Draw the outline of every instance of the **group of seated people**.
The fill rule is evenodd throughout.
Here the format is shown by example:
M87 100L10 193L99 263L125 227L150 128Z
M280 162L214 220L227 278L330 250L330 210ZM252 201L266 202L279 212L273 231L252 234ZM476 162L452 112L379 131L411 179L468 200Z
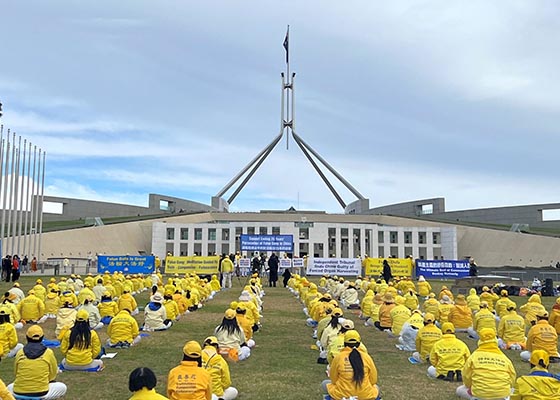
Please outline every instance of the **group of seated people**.
M289 282L290 291L302 301L308 325L316 328L314 335L320 352L318 362L328 364L330 377L333 361L342 349L351 349L345 335L353 331L354 322L344 318L344 309L353 310L355 302L354 290L363 296L358 316L365 326L374 326L387 333L389 338L397 338L396 348L410 353L409 361L414 364L428 363L428 376L446 381L463 382L455 391L458 396L468 399L523 399L536 381L542 395L558 395L560 391L560 377L548 372L549 363L560 362L558 350L558 334L560 330L560 298L549 313L541 303L540 294L533 294L519 310L523 316L517 312L517 305L504 289L484 287L479 293L474 287L467 296L455 295L444 285L437 296L432 291L431 285L421 276L416 284L409 278L388 282L358 277L353 283L337 277L323 276L318 285L296 275ZM521 351L520 357L531 364L531 374L516 379L516 370L503 350ZM356 391L358 387L345 382L342 386L348 390L342 393L326 385L329 396L336 400L352 396L362 397ZM478 341L478 347L471 353L466 342L456 336L459 332L464 332L466 340L473 339ZM344 369L347 374L353 372L353 367ZM359 349L367 354L364 345L360 344ZM421 306L419 298L424 300Z

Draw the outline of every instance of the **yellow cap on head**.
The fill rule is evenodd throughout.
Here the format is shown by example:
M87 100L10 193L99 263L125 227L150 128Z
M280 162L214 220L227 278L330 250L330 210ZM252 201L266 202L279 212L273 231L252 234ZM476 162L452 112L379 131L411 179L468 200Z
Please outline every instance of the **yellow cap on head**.
M344 333L344 343L359 343L361 342L361 338L359 334L356 330L350 330Z
M236 311L232 309L227 309L225 312L224 317L229 320L232 320L236 318Z
M76 315L76 321L89 321L89 315L88 311L82 309L78 311Z
M531 364L535 366L540 366L546 368L547 368L550 362L550 358L548 353L544 350L538 349L540 350L534 350L531 352L530 363ZM541 362L542 360L542 364L541 366Z
M442 324L442 333L446 334L447 333L455 333L455 328L452 322L446 322Z
M44 335L43 329L40 326L36 325L31 325L27 331L26 335L28 338L35 339L37 340L42 338Z
M183 353L187 356L193 358L197 358L201 356L202 350L202 349L199 343L195 341L189 341L184 345L183 349Z

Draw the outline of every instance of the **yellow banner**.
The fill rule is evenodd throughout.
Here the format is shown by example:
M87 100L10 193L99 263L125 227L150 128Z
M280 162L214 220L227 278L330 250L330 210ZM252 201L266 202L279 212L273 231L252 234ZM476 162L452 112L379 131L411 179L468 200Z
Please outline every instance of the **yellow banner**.
M412 260L409 258L402 259L394 258L366 258L363 262L364 271L366 276L372 276L376 277L382 274L383 268L383 261L387 259L387 261L391 267L392 275L395 276L412 276Z
M166 256L165 273L170 274L179 273L177 274L192 273L203 275L218 274L219 256Z

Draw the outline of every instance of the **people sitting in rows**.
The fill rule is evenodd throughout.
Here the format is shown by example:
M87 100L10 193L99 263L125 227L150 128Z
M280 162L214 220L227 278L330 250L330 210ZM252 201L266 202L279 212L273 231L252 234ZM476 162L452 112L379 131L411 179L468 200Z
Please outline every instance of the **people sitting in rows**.
M492 313L494 310L494 304L499 298L500 297L487 286L482 287L482 292L480 295L480 299L482 303L484 301L488 303L488 308Z
M547 312L541 301L541 296L538 294L531 295L526 304L519 307L519 311L524 315L526 324L526 328L529 329L533 326L532 322L536 321L536 317L537 313L542 313Z
M169 329L172 326L173 322L167 318L166 308L163 305L163 297L158 291L150 297L150 301L145 308L144 313L144 322L142 330L147 331L161 331Z
M65 370L88 371L101 371L103 368L103 361L99 358L101 355L101 345L100 340L97 334L94 330L90 330L89 321L89 313L85 310L79 310L76 315L76 320L74 326L69 330L67 330L62 339L60 348L61 352L65 357L61 363Z
M97 307L94 303L94 299L90 298L85 298L84 303L77 308L78 311L83 310L87 311L89 316L89 324L91 329L96 330L100 329L104 326L101 320L101 316Z
M442 338L434 344L430 353L430 363L432 364L428 369L428 377L435 378L451 381L456 380L461 382L461 371L466 361L470 355L470 351L466 344L455 336L455 329L452 323L447 322L442 325Z
M506 314L503 315L500 320L497 333L500 340L498 340L500 349L510 349L518 351L525 349L526 345L525 326L525 321L516 311L516 304L514 302L508 306Z
M199 343L195 341L188 341L183 348L183 358L179 365L169 372L167 386L167 394L170 400L212 400L212 381L209 372L202 368L202 349ZM186 377L188 377L188 382L186 382Z
M139 367L132 371L129 376L129 391L134 394L128 400L168 400L168 398L157 393L155 390L157 383L157 379L153 371L146 367Z
M23 348L23 344L18 343L18 338L15 327L10 323L10 311L8 307L4 305L0 305L0 357L5 357L12 358L16 355L19 350Z
M28 291L28 296L23 299L22 301L17 304L17 308L20 314L22 320L28 323L44 323L47 318L45 314L45 308L44 301L35 295L36 291L32 289Z
M555 304L554 304L550 313L549 320L549 324L554 327L558 335L559 333L560 335L560 296L558 299L557 297Z
M471 288L469 292L469 294L466 299L467 301L468 306L472 311L473 313L477 312L480 308L480 297L479 297L475 288Z
M106 291L103 295L98 305L98 308L101 318L100 322L108 326L110 322L119 311L118 304L113 300L110 292Z
M435 324L435 318L433 314L429 313L425 313L423 322L424 326L419 329L416 338L416 352L413 353L412 358L414 362L424 362L429 361L430 354L434 344L442 338L442 332Z
M560 356L558 350L558 335L555 330L548 322L548 312L545 310L537 313L536 318L536 322L534 326L532 326L527 335L526 351L521 352L520 356L523 361L529 361L530 359L531 352L535 350L544 350L549 354L550 362L555 363L560 362Z
M548 369L550 362L548 353L543 350L534 350L531 355L530 360L530 365L531 369L529 374L518 377L515 383L513 392L510 397L511 400L553 399L560 394L560 376L550 373Z
M513 305L516 305L516 303L512 301L509 297L508 291L504 289L503 288L500 292L500 297L496 302L495 307L495 311L498 318L499 319L500 319L509 312L506 310Z
M324 399L331 400L338 400L351 398L366 399L380 399L380 392L377 382L377 370L372 358L366 351L360 350L361 338L358 332L354 330L349 330L344 335L344 347L340 353L334 357L330 365L329 374L330 380L325 380L322 385L324 392L328 394Z
M424 318L423 318L420 310L416 309L412 313L411 317L405 322L401 330L400 335L398 338L399 344L395 345L399 350L416 352L416 340L419 329L423 326Z
M231 359L240 361L249 357L251 352L250 348L247 345L245 336L242 329L239 326L236 319L236 311L231 309L227 309L222 320L222 323L215 328L214 334L218 339L220 355L221 354L228 357Z
M374 324L377 329L384 331L390 331L392 327L392 322L391 313L392 309L396 306L393 296L389 294L385 294L383 299L383 303L379 309L379 321L376 321Z
M15 380L12 384L8 385L8 390L15 395L25 396L29 398L38 398L46 400L57 399L61 398L66 394L67 388L65 384L60 382L55 381L58 371L58 365L54 353L42 343L44 336L42 328L37 325L31 325L27 331L26 335L27 343L16 355L14 364Z
M109 337L107 341L107 345L113 348L126 348L138 344L141 339L139 332L139 328L136 319L132 317L130 311L126 309L122 309L111 321L107 329L107 334Z
M487 328L491 329L496 330L496 320L494 315L489 308L489 304L485 301L481 301L480 305L480 309L475 315L473 320L473 324L472 328L468 329L469 336L477 341L479 338L479 333L482 329Z
M472 312L468 305L464 295L458 294L455 300L455 303L451 309L448 318L449 322L453 323L457 332L466 332L473 325L473 321Z
M513 365L509 358L499 349L495 330L490 328L483 328L479 333L480 339L478 343L478 347L467 360L462 370L462 377L464 384L458 387L456 391L457 396L470 400L475 400L505 399L510 396L516 377L516 373Z
M238 397L238 390L234 387L231 386L231 380L229 366L225 360L219 352L219 346L218 339L214 336L209 336L203 341L202 360L202 366L210 373L212 384L212 399L216 400L220 399L225 400L232 400Z

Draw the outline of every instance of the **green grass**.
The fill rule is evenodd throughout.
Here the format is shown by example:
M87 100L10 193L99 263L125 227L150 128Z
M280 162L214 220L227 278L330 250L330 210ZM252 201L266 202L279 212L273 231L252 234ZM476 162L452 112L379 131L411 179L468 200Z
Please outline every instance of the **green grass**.
M233 385L238 388L240 400L259 399L290 400L321 399L320 383L325 377L325 366L316 363L318 352L309 348L315 342L311 337L312 330L305 326L305 316L299 303L287 290L279 287L274 289L267 289L264 299L263 330L255 334L257 346L248 360L230 365ZM238 297L241 289L239 282L235 282L236 286L231 290L221 292L201 310L187 315L167 332L153 332L137 346L126 350L117 350L118 357L105 361L105 370L99 373L64 372L57 378L68 385L67 399L127 399L130 395L127 388L129 374L135 367L146 366L154 370L158 378L157 392L165 395L167 372L181 361L183 343L192 339L200 341L212 333L230 302ZM428 379L426 375L427 365L412 365L407 361L408 353L399 351L395 348L396 339L389 339L386 334L364 326L353 313L346 311L346 316L354 320L364 342L375 361L379 375L379 383L385 400L411 399L426 400L455 399L456 384ZM0 376L7 384L13 380L13 359L3 359L0 365ZM518 353L507 352L513 361L519 375L528 372L529 366L519 360ZM43 327L49 340L54 337L54 320L49 320ZM23 277L21 286L27 290L33 285L34 278ZM457 334L474 350L477 343L466 338L466 334ZM147 293L137 297L139 305L144 305L148 298ZM543 302L549 310L555 298L543 298ZM105 328L98 332L102 341L106 339ZM521 306L527 298L512 298ZM23 344L25 331L21 330L18 334ZM2 289L6 290L10 284L0 283ZM60 352L55 350L58 361L62 359ZM559 373L560 367L554 366L553 371ZM437 290L441 284L433 284Z

